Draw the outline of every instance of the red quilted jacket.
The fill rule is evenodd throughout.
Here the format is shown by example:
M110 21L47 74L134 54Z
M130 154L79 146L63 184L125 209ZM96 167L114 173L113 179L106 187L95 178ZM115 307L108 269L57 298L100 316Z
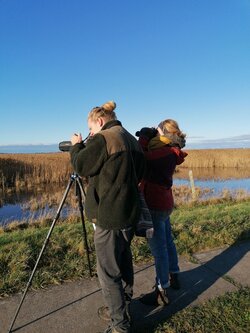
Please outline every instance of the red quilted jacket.
M140 189L144 194L147 204L150 209L164 211L173 209L174 204L173 196L172 192L173 176L176 166L184 162L184 158L188 155L178 147L169 146L170 141L159 136L154 138L150 141L144 137L139 137L139 142L143 149L146 159L146 173L140 185ZM163 143L161 139L165 139Z

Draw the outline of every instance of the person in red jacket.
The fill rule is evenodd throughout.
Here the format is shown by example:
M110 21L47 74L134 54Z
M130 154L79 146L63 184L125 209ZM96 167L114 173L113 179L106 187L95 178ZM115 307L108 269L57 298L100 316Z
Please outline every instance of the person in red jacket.
M171 119L168 119L161 122L158 126L157 130L154 128L143 128L135 134L139 137L139 142L143 149L146 159L146 172L140 184L140 189L143 193L152 217L154 228L154 234L152 238L148 240L151 251L155 261L156 279L154 292L142 296L139 300L145 304L154 305L161 304L165 305L169 304L168 289L170 286L175 289L179 289L180 287L178 276L179 270L177 253L171 230L170 215L174 206L174 201L172 192L173 176L176 166L184 162L187 153L181 150L185 145L185 135L180 129L177 122Z

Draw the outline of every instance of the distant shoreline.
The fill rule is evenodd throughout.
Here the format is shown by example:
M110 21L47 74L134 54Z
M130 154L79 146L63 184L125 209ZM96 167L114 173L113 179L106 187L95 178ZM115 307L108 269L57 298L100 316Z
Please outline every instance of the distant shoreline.
M30 154L39 153L54 153L59 152L59 149L58 144L49 144L47 145L0 145L0 154L23 154L32 153ZM193 143L187 144L184 150L199 150L222 149L249 149L250 147L250 142L245 142L244 144L242 143L229 144L221 143L220 145L216 144L203 144Z
M52 153L59 152L58 144L51 144L49 145L10 145L0 146L0 154L13 154L34 153Z

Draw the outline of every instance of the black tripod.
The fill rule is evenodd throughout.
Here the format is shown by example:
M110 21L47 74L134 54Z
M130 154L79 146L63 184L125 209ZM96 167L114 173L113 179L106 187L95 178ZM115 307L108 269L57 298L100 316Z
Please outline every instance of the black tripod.
M20 303L17 309L9 329L8 333L12 332L13 327L20 310L23 303L28 290L31 284L40 260L47 245L51 234L56 223L60 215L61 210L65 202L70 189L73 183L75 183L76 193L78 200L79 210L83 228L83 237L84 247L86 251L87 255L88 265L90 277L92 274L90 259L90 253L88 244L85 224L83 210L83 205L82 201L85 196L85 192L83 188L81 180L77 174L73 173L70 177L70 179L62 199L57 211L45 240L34 267L27 284Z

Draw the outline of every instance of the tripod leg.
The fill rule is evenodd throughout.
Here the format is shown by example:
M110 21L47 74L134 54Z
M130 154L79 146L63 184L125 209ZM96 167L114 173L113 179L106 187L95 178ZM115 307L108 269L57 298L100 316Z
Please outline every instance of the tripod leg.
M20 311L22 305L26 296L28 290L31 284L38 265L44 251L48 242L56 222L58 219L60 215L61 210L66 199L69 191L75 179L71 177L64 194L60 204L56 213L56 215L52 223L46 238L44 242L41 250L35 265L31 274L28 282L19 305L17 309L11 324L8 332L10 333L12 330L13 326Z
M84 192L83 187L82 189L82 184L79 178L76 178L77 184L76 182L77 190L78 202L80 214L81 219L82 223L83 230L83 234L84 248L86 249L87 257L89 272L90 277L93 277L92 272L90 258L90 252L88 244L87 235L85 224L85 221L83 212L82 195Z

